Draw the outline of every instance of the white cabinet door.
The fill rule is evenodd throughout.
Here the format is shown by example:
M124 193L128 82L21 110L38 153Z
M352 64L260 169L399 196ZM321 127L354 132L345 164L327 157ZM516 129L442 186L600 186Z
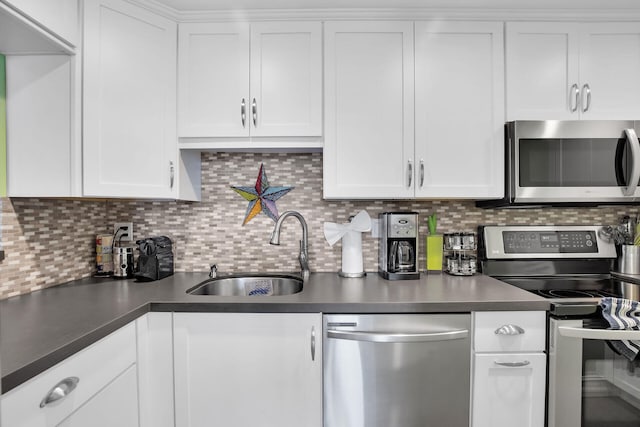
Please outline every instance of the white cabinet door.
M116 426L129 427L139 426L138 417L138 410L136 366L133 365L88 401L69 417L62 421L57 427L112 427Z
M236 23L230 24L188 23L179 25L178 76L178 111L179 133L180 137L237 136L248 136L250 115L249 80L249 23Z
M414 77L413 22L325 22L325 132L323 186L324 198L405 198L414 196L413 172L416 166L414 155Z
M640 23L607 23L599 24L583 24L580 42L580 75L582 96L580 109L583 119L621 119L635 120L640 117Z
M472 427L544 427L545 403L546 354L542 353L494 353L492 354L474 354L474 372L472 398Z
M551 119L564 120L571 119L576 120L580 117L578 112L580 81L578 55L579 24L572 23L524 22L506 23L506 86L507 120L546 120Z
M416 22L415 33L415 106L415 196L429 198L473 198L502 197L504 190L503 154L504 148L504 81L503 24L496 22Z
M174 313L174 338L176 425L183 427L216 426L242 426L318 427L322 426L322 377L321 314L178 313ZM315 338L315 351L312 345Z
M250 24L189 23L179 25L179 137L270 137L321 136L322 104L322 72L321 22L262 22ZM244 145L251 146L250 142L244 141Z
M264 22L251 24L251 69L250 76L251 110L250 119L252 136L320 136L322 119L322 77L321 24L317 22Z
M176 197L177 154L176 125L176 54L177 34L176 23L123 0L89 0L85 2L84 111L83 146L84 192L85 196L168 198Z
M546 22L524 23L506 23L507 120L588 119L636 119L640 114L640 63L640 23L586 23Z

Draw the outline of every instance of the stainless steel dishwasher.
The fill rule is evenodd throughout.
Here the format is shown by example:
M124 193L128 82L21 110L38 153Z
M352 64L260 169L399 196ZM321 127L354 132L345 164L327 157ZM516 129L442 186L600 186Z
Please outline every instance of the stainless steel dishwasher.
M469 427L470 396L470 314L383 314L377 315L324 315L324 427L421 427L432 426Z

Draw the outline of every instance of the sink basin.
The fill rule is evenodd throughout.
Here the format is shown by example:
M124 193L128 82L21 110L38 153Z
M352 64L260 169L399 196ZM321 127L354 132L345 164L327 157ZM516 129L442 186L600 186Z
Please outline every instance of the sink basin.
M198 295L239 296L278 296L294 294L302 291L303 285L303 280L298 277L286 275L261 275L227 276L209 279L187 290L187 294Z

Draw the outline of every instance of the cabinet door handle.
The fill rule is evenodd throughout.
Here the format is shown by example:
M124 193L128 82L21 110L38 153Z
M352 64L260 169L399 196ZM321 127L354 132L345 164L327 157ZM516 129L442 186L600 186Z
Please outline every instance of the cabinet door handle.
M241 105L241 119L242 127L245 128L246 124L246 107L245 100L246 99L242 98Z
M174 186L175 170L173 161L171 161L169 162L170 170L170 188L172 189Z
M517 335L524 334L525 330L522 328L516 325L511 324L507 324L500 327L493 332L497 335Z
M424 180L425 168L423 159L421 159L420 162L420 186L422 189L424 182Z
M256 100L257 99L253 98L252 103L252 118L254 127L257 127L257 105Z
M315 362L316 343L316 339L315 328L313 325L311 329L310 340L311 360Z
M580 92L579 87L577 83L575 83L571 86L569 95L570 99L570 112L576 112L578 108L580 96Z
M40 403L40 408L44 408L48 404L62 399L71 393L76 387L79 381L79 377L69 377L64 379L55 385L45 396Z
M518 362L504 362L494 361L495 364L500 366L509 367L522 367L527 366L531 363L530 362L526 360Z
M590 87L588 84L584 84L582 88L581 101L582 108L582 112L586 112L589 110L591 102L591 92ZM585 94L586 92L586 107L584 106Z
M412 185L413 169L412 160L408 160L407 175L407 185L408 189Z

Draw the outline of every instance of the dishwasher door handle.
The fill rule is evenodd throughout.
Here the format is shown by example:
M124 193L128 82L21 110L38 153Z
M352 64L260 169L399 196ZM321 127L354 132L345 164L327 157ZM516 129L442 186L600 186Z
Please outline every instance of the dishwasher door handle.
M327 338L340 339L358 341L385 343L402 343L421 342L444 341L462 339L469 337L469 332L466 328L460 330L456 330L440 332L416 333L384 333L355 331L327 330Z

